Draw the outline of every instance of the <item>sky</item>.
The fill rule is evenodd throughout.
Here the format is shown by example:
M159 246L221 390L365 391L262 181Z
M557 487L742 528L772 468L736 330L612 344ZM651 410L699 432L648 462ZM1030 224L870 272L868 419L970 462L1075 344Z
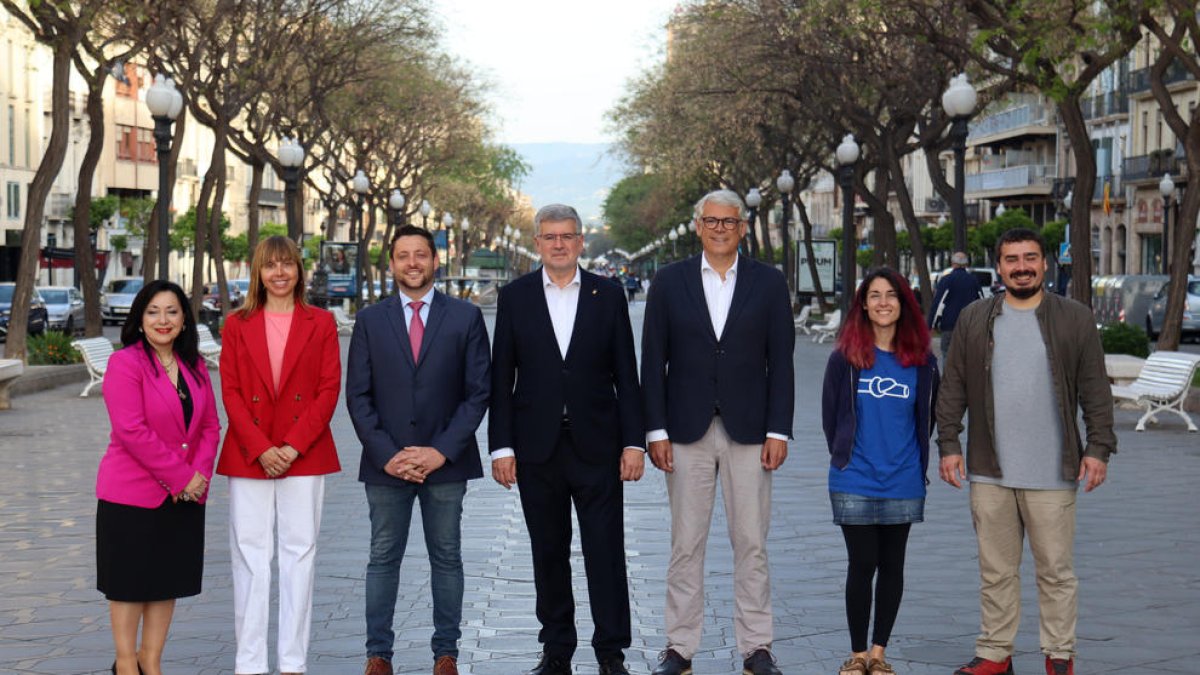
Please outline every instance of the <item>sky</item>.
M666 36L665 23L680 0L435 0L434 9L444 31L444 42L449 52L470 63L492 86L489 97L494 111L497 140L506 144L543 143L596 143L614 140L605 132L605 113L613 107L625 91L625 83L664 57Z

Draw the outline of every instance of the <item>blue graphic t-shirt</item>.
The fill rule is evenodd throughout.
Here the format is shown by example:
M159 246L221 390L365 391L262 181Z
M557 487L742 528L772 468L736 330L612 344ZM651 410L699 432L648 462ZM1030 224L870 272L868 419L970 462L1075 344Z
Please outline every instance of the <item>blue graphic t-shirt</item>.
M915 416L917 389L917 367L901 367L893 354L876 348L874 367L860 372L855 404L857 421L854 446L850 461L844 469L830 468L829 490L871 497L902 499L925 497L925 484L921 468Z

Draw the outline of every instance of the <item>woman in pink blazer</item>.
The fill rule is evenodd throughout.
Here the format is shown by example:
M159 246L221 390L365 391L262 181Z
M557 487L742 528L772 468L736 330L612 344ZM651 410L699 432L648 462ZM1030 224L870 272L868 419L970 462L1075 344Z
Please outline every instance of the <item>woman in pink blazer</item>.
M330 428L341 386L341 361L336 325L331 313L305 304L302 260L296 243L277 235L259 243L254 253L246 302L240 310L229 317L224 328L220 368L223 403L230 423L216 471L229 477L230 529L236 643L235 674L268 673L268 632L272 559L277 543L279 576L278 667L282 675L306 672L310 634L316 541L320 526L325 475L341 470Z
M174 283L159 280L149 284L136 296L122 331L123 348L111 356L102 387L112 429L109 444L99 466L97 478L97 587L108 597L116 657L112 673L161 675L161 659L176 600L200 593L204 550L204 506L220 433L213 388L197 349L197 330L183 290Z

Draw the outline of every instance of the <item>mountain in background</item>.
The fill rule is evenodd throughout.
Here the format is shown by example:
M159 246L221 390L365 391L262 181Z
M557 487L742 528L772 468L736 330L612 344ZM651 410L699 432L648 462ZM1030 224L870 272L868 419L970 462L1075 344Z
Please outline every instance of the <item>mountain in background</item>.
M520 184L520 190L531 197L535 209L550 203L561 203L573 206L578 210L586 225L602 225L602 204L610 188L626 175L627 171L621 162L610 154L610 144L554 143L528 143L511 145L532 168L530 175Z

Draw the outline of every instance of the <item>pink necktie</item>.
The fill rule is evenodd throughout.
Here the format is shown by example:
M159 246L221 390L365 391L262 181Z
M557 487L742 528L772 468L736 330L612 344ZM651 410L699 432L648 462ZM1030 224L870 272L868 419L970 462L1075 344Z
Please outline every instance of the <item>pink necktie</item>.
M409 336L414 362L418 361L424 330L424 325L421 319L420 311L425 303L422 301L413 301L409 303L413 313L409 328Z

